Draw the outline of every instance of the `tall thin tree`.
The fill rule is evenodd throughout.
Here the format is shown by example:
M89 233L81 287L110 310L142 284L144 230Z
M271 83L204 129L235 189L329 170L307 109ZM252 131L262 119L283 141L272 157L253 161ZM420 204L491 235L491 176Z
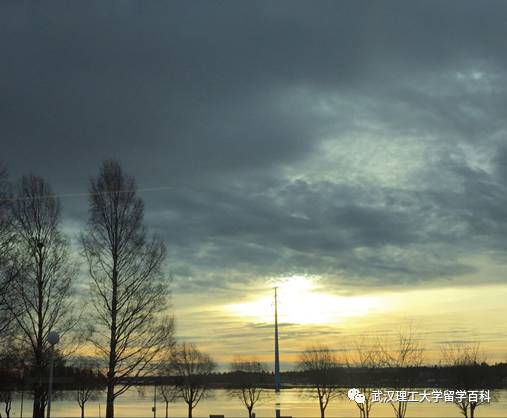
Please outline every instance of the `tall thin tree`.
M9 279L9 296L3 299L17 326L20 339L28 346L32 357L30 361L32 370L33 392L33 418L44 418L46 399L46 387L44 383L46 373L48 348L47 335L52 330L57 330L64 336L75 323L71 308L71 293L75 270L71 264L68 252L68 243L61 231L60 222L60 203L47 182L39 177L28 175L21 179L12 208L13 229L16 239L14 245L13 263L16 271Z
M114 400L126 391L131 384L125 377L137 377L153 370L157 357L173 343L174 322L168 311L169 287L167 277L163 275L162 268L166 253L164 242L157 238L149 238L143 222L144 204L137 195L134 179L124 173L119 163L109 160L103 163L98 176L91 180L89 191L89 217L87 227L81 238L89 269L93 310L90 314L93 325L91 340L97 351L107 361L107 393L106 418L114 418Z

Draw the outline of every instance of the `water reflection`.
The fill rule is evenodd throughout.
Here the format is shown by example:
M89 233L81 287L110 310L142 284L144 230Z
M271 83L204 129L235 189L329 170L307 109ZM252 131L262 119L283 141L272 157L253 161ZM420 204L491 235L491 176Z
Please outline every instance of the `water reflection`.
M144 387L131 389L117 400L115 406L115 418L138 417L153 417L153 387ZM222 414L226 417L248 417L247 411L238 399L231 398L225 390L213 390L210 398L202 400L194 410L194 417L207 417L211 414ZM311 397L311 392L306 389L287 389L282 391L281 396L282 415L297 417L319 417L319 410L317 401ZM412 403L408 405L407 418L439 417L452 418L461 416L456 406L452 404L438 403ZM80 418L80 410L73 392L58 393L52 405L52 418ZM477 418L507 417L507 390L496 391L495 401L488 405L482 405L477 408L476 413ZM356 406L346 398L331 402L326 411L326 417L359 417L359 412ZM103 418L105 414L105 396L96 400L88 402L86 408L86 418ZM258 417L274 417L274 393L268 393L265 401L260 403L255 412ZM372 418L390 417L394 416L391 406L387 404L374 404L372 410ZM186 417L187 411L186 405L181 401L169 404L169 417ZM25 395L23 417L27 418L31 416L31 399ZM20 418L20 397L13 404L11 417ZM165 406L163 402L157 402L157 418L165 418Z

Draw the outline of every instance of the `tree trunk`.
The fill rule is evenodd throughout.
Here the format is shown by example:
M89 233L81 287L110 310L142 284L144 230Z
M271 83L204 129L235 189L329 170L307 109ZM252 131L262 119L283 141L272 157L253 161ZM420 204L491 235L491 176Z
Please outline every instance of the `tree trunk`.
M45 412L44 394L44 390L42 386L42 382L38 381L40 382L36 382L33 393L33 418L44 418Z
M249 418L252 418L252 411L253 407L247 407L249 416Z
M325 418L325 407L322 405L320 405L320 418Z
M81 407L81 418L84 418L85 414L85 407L84 403Z
M8 400L10 401L6 402L5 406L6 418L10 418L10 413L12 405L12 400Z
M165 418L168 418L168 406L169 402L166 401L165 404Z
M188 405L188 418L192 418L192 405L190 402Z
M114 418L114 396L113 398L114 392L114 385L113 383L108 381L107 387L106 404L106 418Z
M44 287L43 278L43 264L42 247L38 246L35 255L37 263L37 274L36 278L37 284L37 328L36 332L35 363L36 381L33 396L33 418L44 418L45 412L43 383L43 310L43 306L44 296L43 291Z
M114 418L114 384L116 360L117 326L116 322L117 318L117 303L118 282L116 266L116 257L114 257L114 263L112 279L112 290L111 313L110 345L109 359L107 379L107 395L106 418Z

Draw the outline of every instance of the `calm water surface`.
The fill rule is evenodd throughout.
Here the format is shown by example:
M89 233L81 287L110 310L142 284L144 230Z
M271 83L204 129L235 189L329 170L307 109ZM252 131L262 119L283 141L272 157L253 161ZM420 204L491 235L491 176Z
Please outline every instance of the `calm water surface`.
M151 410L153 403L153 387L143 387L141 391L133 388L116 400L115 407L115 414L116 418L137 417L153 417ZM194 410L194 417L207 417L211 414L220 414L226 417L248 417L247 412L239 400L229 396L225 390L213 390L211 398L202 400ZM318 401L311 398L310 392L305 389L285 389L281 394L282 415L297 417L319 417ZM438 403L409 403L406 418L432 417L453 418L461 417L456 406L452 404ZM62 396L52 402L52 418L80 417L80 409L71 392ZM496 400L487 405L481 405L476 410L476 418L499 417L507 417L507 390L503 390L496 393ZM340 399L331 402L327 409L326 417L360 417L356 405L347 399ZM86 417L92 418L105 417L105 400L103 396L102 398L88 402L86 408ZM262 402L256 409L257 417L274 417L274 394L270 392L266 401ZM392 408L389 404L373 404L371 417L381 418L394 416ZM169 417L186 417L187 413L186 404L180 401L169 404ZM23 418L29 418L31 414L31 401L25 396ZM15 400L11 413L11 417L20 418L20 399ZM157 418L165 418L165 404L157 401Z

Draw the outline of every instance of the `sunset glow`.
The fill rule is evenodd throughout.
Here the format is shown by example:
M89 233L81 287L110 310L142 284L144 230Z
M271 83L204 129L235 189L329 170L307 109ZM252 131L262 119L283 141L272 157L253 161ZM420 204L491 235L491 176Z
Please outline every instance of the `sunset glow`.
M381 304L379 298L358 296L339 296L326 293L310 278L302 276L293 276L279 282L278 286L279 302L279 321L299 325L341 323L348 318L366 316L373 309L379 308ZM273 320L273 297L272 292L257 299L244 303L229 305L229 309L241 317L248 318L253 321L268 322Z

